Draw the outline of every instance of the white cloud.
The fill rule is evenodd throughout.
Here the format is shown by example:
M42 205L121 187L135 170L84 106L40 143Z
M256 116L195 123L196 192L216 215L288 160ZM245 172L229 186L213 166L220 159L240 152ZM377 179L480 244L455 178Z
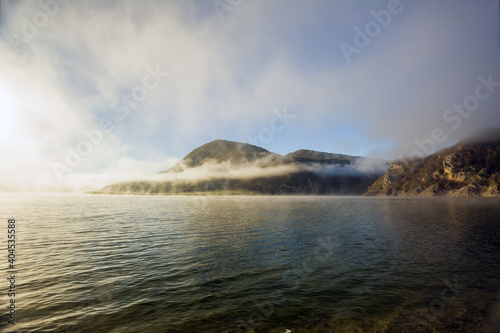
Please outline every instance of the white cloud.
M116 128L73 170L79 187L85 187L82 180L101 174L140 174L168 168L172 156L182 157L189 149L231 133L243 141L268 122L271 108L284 106L297 112L296 138L313 135L317 143L330 134L319 132L316 128L329 129L324 119L341 119L349 122L351 135L362 137L361 142L394 142L398 150L389 152L386 157L409 152L415 148L414 140L428 136L433 127L444 126L441 119L445 109L463 100L474 86L477 76L492 73L500 80L496 34L497 20L496 2L442 1L404 2L405 9L350 65L345 61L338 45L353 38L353 26L361 26L371 19L370 10L386 8L387 0L362 5L350 2L246 1L221 21L210 3L147 1L75 1L60 6L58 13L35 32L28 44L35 52L31 62L25 62L12 51L5 37L0 41L0 81L3 115L0 153L16 163L0 166L0 173L16 175L0 181L0 190L71 187L75 184L60 184L50 165L54 161L64 162L70 150L86 139L82 132L98 129L102 118L112 118ZM148 67L157 67L171 74L123 119L119 119L110 107L116 99L142 83ZM460 131L449 133L450 141L498 120L496 107L500 101L499 93L484 103L479 115L469 118ZM13 8L7 28L18 33L41 8L37 2L21 1ZM95 176L103 182L110 178ZM477 25L478 17L485 18Z

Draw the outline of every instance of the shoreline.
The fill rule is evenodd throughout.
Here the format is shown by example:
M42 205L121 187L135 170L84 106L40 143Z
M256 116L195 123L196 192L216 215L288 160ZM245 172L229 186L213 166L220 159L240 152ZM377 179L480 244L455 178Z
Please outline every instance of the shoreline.
M213 197L222 196L250 196L295 197L345 197L368 198L500 198L500 195L484 195L470 196L462 195L464 196L452 195L392 195L352 194L337 194L333 193L319 194L315 193L310 194L306 193L265 193L253 191L248 191L228 190L226 191L200 192L185 192L163 193L114 192L109 192L89 191L83 192L83 194L98 195L114 195L151 196L204 196L208 197L213 196Z

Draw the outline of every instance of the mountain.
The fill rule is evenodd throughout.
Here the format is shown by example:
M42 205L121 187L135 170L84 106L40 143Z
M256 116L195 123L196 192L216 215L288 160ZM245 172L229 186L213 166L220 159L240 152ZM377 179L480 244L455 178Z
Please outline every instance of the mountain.
M496 129L488 129L467 139L424 158L412 160L400 160L391 164L388 171L369 188L366 195L381 196L500 196L500 131Z
M385 161L354 156L327 153L308 150L299 150L284 156L270 152L263 148L249 144L224 140L214 140L195 149L173 167L161 172L149 179L113 184L101 189L98 193L160 194L195 193L205 193L288 194L327 194L360 195L366 192L369 186L387 170L388 165Z
M132 194L195 194L200 193L233 194L321 194L391 196L500 196L500 129L488 129L456 144L423 158L415 159L406 159L393 162L390 166L383 160L308 150L298 150L283 156L254 145L224 140L214 140L195 149L175 166L146 179L112 184L95 193Z
M228 162L232 164L238 164L252 162L256 160L261 160L274 154L263 148L253 145L225 140L214 140L195 149L191 152L180 162L175 166L164 172L179 172L187 168L191 168L200 166L209 161L213 163L217 163Z
M299 163L304 164L338 165L341 166L352 165L365 158L346 155L328 153L302 149L286 155L282 156L278 154L272 153L265 149L254 145L244 143L218 139L203 145L195 149L186 156L175 166L162 172L180 172L189 168L199 167L206 163L229 163L233 165L238 165L253 162L257 163L261 167L266 167L287 164Z

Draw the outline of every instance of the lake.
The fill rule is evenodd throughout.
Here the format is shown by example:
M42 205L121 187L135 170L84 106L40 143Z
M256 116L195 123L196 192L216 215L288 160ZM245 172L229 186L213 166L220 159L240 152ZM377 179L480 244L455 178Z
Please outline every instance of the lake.
M7 332L288 332L409 332L452 331L479 332L485 329L500 312L496 302L500 295L500 198L398 198L265 196L203 197L2 194L0 198L0 211L4 222L0 238L2 257L1 328ZM8 309L7 218L16 218L16 326L6 325Z

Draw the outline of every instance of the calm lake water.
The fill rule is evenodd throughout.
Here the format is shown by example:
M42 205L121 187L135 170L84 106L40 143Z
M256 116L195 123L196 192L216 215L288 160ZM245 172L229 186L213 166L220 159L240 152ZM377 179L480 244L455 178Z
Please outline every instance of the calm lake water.
M7 332L195 332L413 332L424 331L480 332L490 322L497 311L500 287L500 200L493 198L366 198L340 197L167 197L67 195L10 195L0 195L0 212L4 221L0 238L2 253L1 329ZM5 325L7 311L7 220L15 216L17 228L16 327Z

